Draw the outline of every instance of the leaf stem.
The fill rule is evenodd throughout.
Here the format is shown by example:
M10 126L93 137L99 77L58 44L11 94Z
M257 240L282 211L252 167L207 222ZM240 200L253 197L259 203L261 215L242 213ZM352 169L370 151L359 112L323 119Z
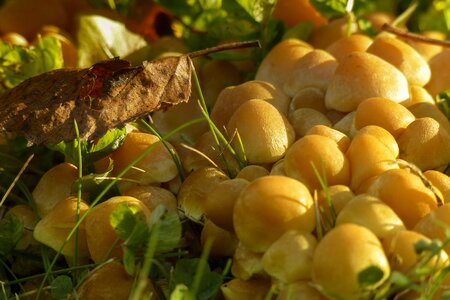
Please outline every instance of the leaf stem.
M196 57L203 56L214 53L229 50L233 50L247 48L261 48L260 42L256 40L257 41L250 41L238 42L228 43L196 51L187 54L190 58L194 58Z
M386 23L384 24L383 24L381 29L387 32L388 32L392 33L396 35L412 41L424 43L441 46L446 47L450 47L450 41L444 40L440 40L427 37L422 35L409 32L392 26Z

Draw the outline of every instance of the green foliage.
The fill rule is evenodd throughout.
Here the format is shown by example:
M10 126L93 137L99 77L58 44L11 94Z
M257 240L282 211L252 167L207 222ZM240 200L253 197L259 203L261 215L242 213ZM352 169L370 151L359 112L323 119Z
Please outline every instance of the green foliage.
M259 62L263 56L276 42L280 40L286 27L281 26L281 22L277 21L271 19L272 10L275 4L275 0L212 0L208 1L202 0L156 0L155 2L163 6L173 13L181 21L177 24L181 26L183 38L187 44L192 50L196 50L214 46L223 41L236 40L260 40L263 50L252 50L239 55L229 56L215 54L213 57L224 59L249 59Z
M135 1L133 0L88 0L91 5L95 7L102 8L109 8L118 12L124 15L128 15L131 11L133 7Z
M79 19L78 32L77 30L78 52L79 57L78 62L78 67L89 67L98 62L116 57L123 57L143 47L147 44L144 38L128 30L124 24L98 15L82 15Z
M310 2L320 13L322 15L329 19L340 17L346 14L346 6L348 1L346 0L311 0Z
M155 253L160 254L168 252L176 248L179 244L182 232L181 227L181 222L177 214L173 212L167 212L163 206L159 206L154 209L150 218L146 220L141 210L135 206L129 206L125 203L117 206L111 215L110 221L119 239L124 240L123 246L124 254L124 264L125 268L129 274L134 274L138 258L142 256L148 244L148 241L156 224L158 223L157 229L158 233Z
M110 130L97 141L93 142L83 141L79 144L78 140L75 140L68 142L63 141L55 145L47 146L52 150L57 151L63 154L67 160L78 165L78 150L80 146L83 161L82 166L92 167L92 164L100 159L105 157L119 147L123 142L126 136L126 129L123 127Z
M384 276L384 272L379 267L375 266L370 266L358 273L358 285L363 288L372 286L378 283L382 280Z
M170 296L170 300L195 300L195 298L192 294L187 286L183 284L178 284L172 292Z
M63 67L63 61L60 42L56 39L52 37L45 37L43 38L39 38L36 44L28 47L18 46L14 46L0 40L0 94L24 81L24 80L36 75L55 69Z
M182 236L182 227L181 222L177 213L175 212L169 212L165 210L162 206L158 206L153 212L149 223L154 224L157 219L160 224L158 230L159 234L158 241L156 249L156 253L165 253L170 251L176 248L179 244L180 240Z
M7 255L11 252L22 237L24 233L25 228L23 223L18 217L13 214L7 214L0 222L0 257L3 257Z
M366 19L362 18L361 18L357 20L358 26L359 29L365 34L372 37L375 37L377 34L376 30L374 28L372 23Z
M450 118L450 91L444 91L440 93L439 93L437 97L436 98L436 104L438 107L444 114L449 120Z
M308 40L313 28L313 23L311 22L300 22L299 24L290 29L285 32L283 36L283 40L287 39L294 38L302 40Z
M194 278L200 273L202 277L201 283L196 295L195 299L204 300L209 299L215 295L222 283L222 277L220 274L211 271L208 264L204 264L204 267L199 269L198 267L201 262L199 258L187 258L178 260L177 264L176 264L172 283L173 285L174 293L181 293L184 298L173 298L176 299L190 299L193 295L189 295L189 291L183 287L187 287L190 291L194 282Z
M72 281L70 277L66 275L61 275L54 278L51 283L51 290L52 298L56 300L61 300L68 299L70 294L72 293L73 287Z

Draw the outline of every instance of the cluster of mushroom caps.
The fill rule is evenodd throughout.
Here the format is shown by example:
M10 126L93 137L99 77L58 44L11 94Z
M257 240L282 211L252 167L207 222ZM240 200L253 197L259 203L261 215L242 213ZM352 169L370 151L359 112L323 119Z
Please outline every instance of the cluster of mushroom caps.
M155 149L124 176L128 181L118 182L122 196L110 198L90 209L88 204L72 196L72 186L78 175L76 168L68 163L58 165L44 175L33 193L41 219L34 227L34 239L58 251L75 223L77 211L89 214L78 228L77 239L71 238L62 252L70 262L76 250L79 257L101 263L110 257L121 258L122 250L110 222L111 211L120 203L138 207L147 217L158 203L204 225L200 241L213 240L211 255L233 257L231 272L235 278L221 287L225 299L263 299L273 283L277 285L277 299L326 299L327 295L356 300L364 293L381 285L393 269L402 272L414 266L419 257L414 251L414 243L420 240L445 239L445 230L436 223L450 224L450 179L443 171L450 162L450 123L433 101L437 93L450 88L449 72L450 51L435 46L414 44L383 33L374 38L360 34L344 35L346 23L338 20L325 25L308 43L295 39L284 40L274 47L259 67L254 80L228 87L213 82L214 75L203 78L214 87L207 102L214 123L231 142L235 155L218 142L206 122L198 122L171 136L164 146L155 135L135 131L128 133L124 144L109 156L114 163L113 175L117 175L149 146ZM80 288L86 299L99 299L97 287L102 287L117 298L131 288L130 279L118 262L109 271L93 274ZM152 115L154 126L164 135L182 123L203 116L193 94L192 101ZM370 266L377 266L384 273L379 281L363 288L358 285L358 273ZM447 265L450 248L446 247L429 265L443 267ZM176 165L168 149L179 155L186 178L181 183ZM234 66L228 65L223 74L238 74ZM335 226L327 227L324 220L334 218ZM96 165L101 172L106 161L99 161ZM318 227L325 231L321 236Z

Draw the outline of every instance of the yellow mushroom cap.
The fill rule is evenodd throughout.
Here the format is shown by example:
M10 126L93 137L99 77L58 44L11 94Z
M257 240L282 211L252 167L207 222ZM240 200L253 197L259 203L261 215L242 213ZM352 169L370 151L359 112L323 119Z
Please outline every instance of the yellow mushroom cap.
M408 82L403 74L394 66L382 59L372 54L364 52L353 52L348 55L340 62L328 87L325 97L325 104L328 109L334 109L338 111L349 112L356 109L359 103L365 99L373 97L383 97L400 103L409 99L409 93Z

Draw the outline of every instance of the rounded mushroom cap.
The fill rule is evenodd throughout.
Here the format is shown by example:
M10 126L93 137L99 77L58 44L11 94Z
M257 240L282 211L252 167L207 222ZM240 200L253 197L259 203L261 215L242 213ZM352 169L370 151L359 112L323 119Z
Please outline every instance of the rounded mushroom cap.
M321 287L325 290L342 299L354 300L359 299L369 290L374 289L383 283L390 275L390 267L379 239L368 229L362 226L354 224L343 224L334 228L326 234L318 244L314 253L313 260L313 282ZM383 276L375 283L362 287L359 285L358 276L360 272L371 266L376 266L383 272Z
M317 243L316 237L309 232L298 230L290 230L286 232L269 247L262 257L263 268L270 276L284 283L292 283L297 281L311 278L312 268L312 259Z
M408 108L413 105L419 103L428 103L434 105L435 103L434 99L433 98L427 90L423 87L415 85L410 85L410 100L404 104Z
M185 216L197 222L202 220L206 212L206 199L210 193L212 193L217 185L225 180L229 179L221 170L211 167L202 167L192 172L183 182L177 195L178 207Z
M315 220L314 203L311 195L305 185L294 179L283 176L275 176L269 175L255 180L247 185L240 194L235 204L233 214L233 221L236 234L242 244L250 250L259 253L266 251L272 243L278 239L283 234L290 229L304 230L310 232L314 229L316 224Z
M287 79L283 86L283 90L288 96L292 97L303 89L314 87L318 88L324 91L326 90L338 64L335 58L327 52L323 50L313 50L297 60L294 64L294 69L290 76Z
M417 42L410 40L405 41L414 48L417 52L423 56L425 60L429 61L432 57L444 50L443 46L436 45L428 43ZM434 39L441 40L445 40L446 38L446 34L442 32L438 31L424 31L426 32L421 32L421 35Z
M296 134L296 140L306 135L308 131L312 128L316 126L326 126L328 127L332 125L331 121L322 113L314 109L308 108L299 108L291 113L289 116L290 123L294 129Z
M85 226L87 243L90 255L92 260L97 263L107 259L106 255L110 253L110 257L115 257L122 258L123 252L120 243L117 243L113 249L112 247L117 240L117 236L115 230L111 224L111 215L113 212L119 205L124 204L130 207L137 208L146 218L150 216L151 212L145 204L136 198L128 196L115 196L95 206L85 218Z
M326 23L326 18L320 14L317 10L309 1L301 0L286 0L282 1L276 1L276 3L272 15L275 19L281 20L286 23L289 27L293 27L302 22L312 22L314 28Z
M241 178L246 180L250 182L260 177L266 176L270 174L269 170L264 167L260 165L248 165L246 166L240 170L236 176L236 178Z
M335 57L335 59L339 62L347 55L352 52L365 52L370 45L373 41L373 39L365 35L361 34L355 34L343 37L327 47L326 51L330 54Z
M171 107L166 110L158 110L152 113L152 117L153 125L161 136L167 135L179 127L191 120L203 117L200 107L197 101L198 98L194 92L188 102L180 103ZM167 140L171 143L189 141L195 141L198 137L209 129L207 122L198 122L200 123L193 124L181 130L170 136Z
M400 104L384 98L368 98L360 103L356 109L355 122L355 128L360 129L369 125L376 125L385 129L396 139L405 129L409 124L415 120L415 117L407 108Z
M320 293L310 282L305 280L306 281L299 281L289 284L285 285L281 288L280 292L275 300L306 300L304 299L311 300L326 300L327 298Z
M222 145L218 146L215 137L210 130L201 135L193 146L194 150L180 147L181 149L180 153L183 154L181 161L186 172L189 173L203 167L210 167L216 165L221 169L233 174L237 173L239 168L237 158L231 154L228 148L226 148Z
M111 299L124 300L128 299L130 293L134 282L134 278L128 275L122 264L116 261L113 261L103 265L97 269L93 270L79 288L78 293L80 299L89 300L104 300Z
M446 229L450 226L450 203L446 203L443 205L438 207L420 219L414 227L413 230L422 234L426 236L431 239L437 239L444 242L449 238L446 233ZM444 249L448 255L450 253L450 245L447 244Z
M270 83L282 89L284 83L294 70L294 63L299 59L309 52L313 50L312 46L305 42L298 39L287 39L275 45L265 57L259 66L255 76L255 80L262 80Z
M431 95L432 97L436 97L440 92L445 91L450 89L450 49L446 49L432 57L429 61L429 65L431 70L431 79L425 87Z
M228 87L221 91L211 112L211 119L220 130L224 130L232 115L242 104L252 99L260 99L266 101L271 104L282 113L286 115L289 108L290 98L282 92L282 90L267 82L259 80L251 80L236 86Z
M367 50L367 52L375 55L390 63L399 69L405 76L410 84L421 86L423 86L430 80L431 74L430 68L427 62L416 50L406 43L396 38L383 35L376 38Z
M344 153L346 152L351 141L349 137L340 131L339 131L328 126L322 125L315 125L308 130L305 135L319 135L324 136L330 138L336 142L340 150Z
M378 176L376 178L367 189L367 193L377 197L392 208L397 215L401 218L406 228L409 229L413 228L419 220L437 208L437 204L436 197L432 191L424 184L420 177L405 169L392 169L384 172Z
M67 197L56 204L36 225L34 229L33 235L36 240L48 246L56 251L59 251L64 243L68 235L76 224L78 200L76 197ZM62 254L73 258L75 251L75 247L78 247L77 252L80 257L88 257L89 253L87 245L85 219L78 228L78 239L73 235L61 251ZM79 202L79 215L82 216L89 208L88 204L83 201Z
M349 112L356 109L360 102L367 98L376 97L386 98L400 103L409 99L409 92L408 83L404 75L394 66L382 59L372 54L361 52L352 52L341 61L336 70L325 95L325 104L328 109L333 109L344 112Z
M141 185L132 187L124 192L123 196L128 196L133 197L141 201L152 211L159 205L163 205L167 210L173 212L177 212L177 202L176 197L173 193L168 190L164 188L155 186L148 185L144 186Z
M235 278L230 281L223 284L220 289L222 293L225 300L248 300L263 299L268 293L270 289L271 285L270 280L262 278L257 278L248 280L244 280L237 278Z
M347 223L357 224L365 227L372 231L379 239L383 239L390 234L396 231L406 229L402 221L390 207L378 198L367 194L360 194L349 201L341 210L336 219L336 226Z
M446 174L442 172L435 170L428 170L423 173L423 174L439 192L441 192L443 199L444 203L450 203L450 177Z
M290 102L288 115L297 109L302 108L311 108L316 110L324 114L326 114L328 111L325 106L324 100L325 96L325 91L322 90L316 87L310 87L302 89L295 94Z
M202 67L200 71L199 78L201 83L202 89L202 93L204 97L206 104L208 108L212 108L216 101L218 96L223 89L227 87L240 84L242 81L242 77L237 67L233 65L230 61L220 60L213 59L205 63ZM195 101L197 105L198 107L197 101Z
M358 28L354 20L349 20L349 18L346 14L346 16L338 18L332 20L328 23L321 26L312 32L310 36L308 41L314 48L325 49L333 43L343 37L348 36L349 30L351 34L352 33L356 32ZM349 21L351 22L349 25Z
M178 169L171 155L166 146L170 147L175 151L167 141L165 146L157 136L148 133L138 132L129 132L125 138L124 142L117 150L113 152L112 157L114 164L113 174L117 175L129 165L150 147L153 147L149 154L136 164L134 168L131 169L122 177L131 179L138 180L140 184L145 184L167 182L174 178L178 175Z
M43 217L50 212L55 205L60 201L71 195L73 182L78 179L78 170L76 166L70 163L64 162L53 167L46 172L39 180L32 193L39 215Z
M426 117L424 118L418 118L408 126L398 138L397 140L400 151L400 158L414 164L423 171L446 166L450 163L450 133L442 127L439 122L432 118Z
M421 260L422 256L417 253L415 244L420 241L424 241L430 243L431 239L416 231L410 230L399 230L389 235L382 240L382 244L390 263L392 269L406 274L409 271ZM437 271L449 264L449 259L447 253L443 250L441 250L432 257L426 264L427 267L435 269Z
M307 186L310 191L321 188L320 181L314 169L314 167L329 185L341 184L348 185L350 182L350 166L349 161L343 152L339 148L337 143L333 140L325 136L317 135L306 135L294 143L287 151L284 160L284 169L287 175L298 180Z
M230 119L227 126L227 131L231 137L237 132L242 142L244 152L242 153L239 140L235 137L232 142L236 150L240 153L242 158L244 153L247 159L250 164L272 163L283 157L286 151L293 142L295 137L294 129L285 116L274 107L265 101L258 99L252 99L241 105L235 112Z
M200 242L203 248L207 243L211 243L210 255L218 257L231 257L234 253L236 249L238 243L238 239L233 233L222 228L213 223L211 220L206 220L201 232L200 237Z
M377 126L366 126L353 138L346 154L350 162L351 170L351 186L353 190L357 190L366 181L373 177L385 173L387 170L399 168L396 162L398 151L398 147L394 139L391 134L382 128ZM368 128L373 128L369 130Z
M240 178L231 179L225 180L216 184L214 190L209 193L206 197L205 206L205 211L208 218L218 226L231 232L234 232L233 217L233 213L234 205L240 193L249 183L247 180Z

